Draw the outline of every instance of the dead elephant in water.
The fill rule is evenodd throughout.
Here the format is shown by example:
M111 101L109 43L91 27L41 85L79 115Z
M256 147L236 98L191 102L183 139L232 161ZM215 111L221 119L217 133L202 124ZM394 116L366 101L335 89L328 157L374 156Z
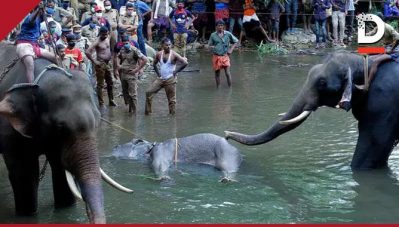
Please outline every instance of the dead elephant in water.
M130 142L113 148L113 156L124 159L143 160L147 159L152 161L152 166L159 180L168 179L168 171L169 167L177 163L199 163L213 166L223 172L222 182L234 181L234 178L242 161L242 156L237 148L228 143L225 138L209 133L203 133L186 137L170 139L160 143L153 143L139 139L134 139Z

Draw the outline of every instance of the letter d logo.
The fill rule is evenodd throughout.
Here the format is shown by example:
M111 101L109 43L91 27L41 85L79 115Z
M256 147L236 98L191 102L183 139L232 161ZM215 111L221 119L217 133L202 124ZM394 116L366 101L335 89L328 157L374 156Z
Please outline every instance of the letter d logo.
M384 21L379 17L373 14L361 14L357 16L358 22L358 43L361 44L370 44L378 42L378 41L383 37L385 28ZM367 21L376 23L377 27L377 31L374 35L370 36L366 36L365 31L365 25Z

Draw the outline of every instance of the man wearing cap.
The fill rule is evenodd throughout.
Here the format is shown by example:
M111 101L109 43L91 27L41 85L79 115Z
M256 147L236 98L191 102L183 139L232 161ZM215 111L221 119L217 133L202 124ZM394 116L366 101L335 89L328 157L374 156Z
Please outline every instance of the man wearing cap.
M86 52L87 57L90 59L95 66L95 73L97 80L97 94L100 106L104 105L103 93L102 92L104 85L104 79L106 83L109 102L109 106L116 106L116 103L114 101L113 91L112 70L112 55L110 45L109 32L108 28L104 26L100 28L99 37L89 48ZM97 58L96 59L92 57L95 50Z
M177 8L172 11L169 16L170 22L171 25L173 29L174 45L177 50L177 52L183 56L184 57L186 57L186 52L187 36L188 28L193 19L193 16L190 11L186 10L184 7L184 0L179 0L177 3Z
M72 27L73 33L75 36L76 42L76 46L81 52L83 56L83 62L81 63L82 69L82 70L86 72L90 75L92 74L92 70L90 70L88 66L92 67L91 66L91 62L88 59L85 53L91 44L90 40L88 38L81 35L82 31L81 29L81 25L77 24Z
M72 30L69 28L63 28L62 31L60 39L56 42L57 46L59 44L64 44L62 45L67 46L67 41L66 37L67 35L72 33Z
M66 37L67 41L67 45L68 44L65 50L65 54L67 57L71 57L79 64L78 67L71 67L71 69L77 69L82 70L83 57L82 53L80 49L76 47L76 38L74 34L68 34Z
M132 3L127 3L126 6L126 13L125 15L121 15L119 19L119 27L125 30L131 39L137 34L138 22L139 19L134 6Z
M148 60L140 51L139 49L131 45L129 38L130 37L126 35L122 37L122 41L124 45L122 49L118 52L118 62L115 67L121 71L120 77L122 85L122 93L124 98L125 104L128 104L129 108L129 113L136 114L137 108L137 83L138 75L141 70L146 64Z
M20 33L17 38L16 45L17 43L16 50L17 56L21 59L24 64L25 68L26 75L28 83L32 83L34 78L34 59L38 57L43 57L56 63L56 60L54 54L44 49L40 48L37 42L40 36L40 24L43 20L44 6L41 2L23 21L21 25L21 29Z
M239 40L231 33L225 30L225 24L223 20L216 21L216 32L213 32L210 37L208 42L208 46L213 49L213 56L212 60L215 73L216 87L219 88L220 84L220 69L224 69L227 81L229 87L231 87L230 61L229 56L233 51ZM233 44L230 48L230 44Z

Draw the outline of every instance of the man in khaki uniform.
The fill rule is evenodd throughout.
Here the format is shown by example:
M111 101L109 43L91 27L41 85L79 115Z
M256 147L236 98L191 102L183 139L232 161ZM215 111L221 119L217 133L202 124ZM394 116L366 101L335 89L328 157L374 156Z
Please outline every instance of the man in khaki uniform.
M116 68L120 69L121 74L120 77L122 85L122 93L126 104L130 105L129 106L129 113L136 114L137 110L137 83L138 75L140 71L146 64L148 60L140 51L140 50L135 47L131 44L129 40L129 36L126 35L122 37L122 42L125 44L118 54L119 65L118 63Z
M90 7L89 0L71 0L71 7L75 9L76 15L79 21L79 17L80 19L84 12L91 10L90 9Z
M133 36L136 36L138 24L139 19L134 6L132 3L127 3L126 6L126 14L119 17L119 27L126 30L128 35L130 36L130 38L131 40ZM137 37L135 40L137 41Z
M82 70L88 73L89 73L89 71L87 67L90 66L91 68L91 63L87 57L85 53L87 49L91 46L91 43L88 38L81 35L82 31L81 29L81 25L77 24L72 27L73 31L74 36L75 34L76 40L76 47L80 49L82 53L83 57Z
M93 21L88 25L84 26L81 30L82 30L82 36L87 37L91 43L94 43L97 39L99 32L100 27Z
M112 9L112 6L110 1L108 0L104 2L104 5L105 11L103 12L103 16L106 20L107 19L111 26L110 36L111 40L111 45L112 47L115 46L117 38L117 29L119 17L118 11L116 9Z
M90 5L89 10L84 13L83 14L81 18L81 23L82 25L84 21L89 18L93 17L95 14L95 8L97 5L96 1L92 1L91 3L90 1Z
M66 12L59 10L59 14L61 21L62 28L63 27L71 28L76 22L78 22L76 10L71 6L70 1L71 0L64 0L62 4L62 8L67 11L67 12ZM69 18L72 16L72 19ZM68 11L69 14L67 14Z

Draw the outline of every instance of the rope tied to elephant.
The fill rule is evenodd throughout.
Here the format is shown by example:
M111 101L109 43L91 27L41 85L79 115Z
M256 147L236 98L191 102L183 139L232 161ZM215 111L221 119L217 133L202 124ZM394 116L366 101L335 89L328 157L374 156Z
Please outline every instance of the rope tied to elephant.
M64 74L70 78L72 77L72 74L65 69L60 67L59 66L54 64L49 64L51 65L46 66L40 73L36 78L33 83L34 84L38 84L38 83L43 76L45 72L49 71L47 70L52 70L56 69L61 70Z
M127 129L117 124L113 123L106 119L102 117L100 117L101 120L116 128L118 128L132 135L137 137L138 138L144 138L139 135L130 130Z
M363 59L364 59L364 90L367 91L369 87L369 76L368 67L369 69L368 60L369 60L368 57L370 57L366 54Z
M177 163L178 149L178 138L175 138L175 146L174 159L174 163L177 169Z
M42 181L45 175L46 170L48 165L48 160L46 157L45 163L43 165L41 170L39 174L39 182Z
M0 83L8 73L16 64L16 63L21 59L17 57L17 58L14 59L10 64L5 67L3 71L0 75Z

